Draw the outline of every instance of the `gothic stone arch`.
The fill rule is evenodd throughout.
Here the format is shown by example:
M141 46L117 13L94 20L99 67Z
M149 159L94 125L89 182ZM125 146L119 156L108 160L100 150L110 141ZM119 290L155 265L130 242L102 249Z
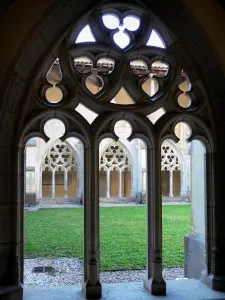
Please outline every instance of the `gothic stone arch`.
M49 171L51 172L52 180L51 188L52 192L51 196L53 199L58 196L57 195L55 190L56 188L55 184L56 186L55 180L56 172L63 172L64 178L64 198L68 198L68 176L69 176L68 172L72 171L77 172L78 163L77 162L77 156L68 144L68 143L58 140L52 145L47 149L47 151L43 157L41 164L41 170L40 175L42 179L43 175L44 170L45 171ZM42 181L40 187L42 190L43 186ZM74 197L76 196L75 194Z
M22 282L23 266L22 262L23 248L20 237L23 236L23 230L21 214L21 207L17 203L23 203L23 176L21 172L23 168L23 144L12 142L21 138L21 131L24 127L30 112L26 104L21 111L21 104L26 97L26 91L32 80L31 74L36 73L39 62L64 30L68 28L79 15L89 8L90 3L83 0L80 7L75 0L62 5L55 2L51 8L51 15L47 11L44 17L39 19L32 31L32 37L27 35L27 41L22 44L19 57L15 54L15 61L7 68L7 75L2 85L2 127L0 139L1 143L3 182L5 199L2 204L6 206L2 210L2 223L5 228L11 228L1 239L1 267L0 280L2 285L15 287L2 290L3 294L10 294L16 299L22 299ZM172 3L155 2L151 4L151 10L164 21L178 38L177 49L180 54L183 48L179 42L185 46L193 60L186 60L186 55L180 55L180 61L186 61L185 69L188 73L192 73L193 62L197 62L201 72L201 76L195 76L196 82L202 78L207 88L209 97L215 100L212 104L214 115L217 122L216 129L213 133L214 137L219 139L219 131L224 132L222 122L221 109L223 101L225 82L220 63L209 45L200 25L182 2L176 0ZM212 252L212 260L209 256L208 269L209 281L214 289L224 289L224 285L221 280L225 277L225 261L222 254L225 250L223 231L219 226L223 222L224 201L220 201L220 191L222 195L223 183L219 171L216 175L218 179L213 183L211 178L213 163L218 171L224 162L224 142L219 144L219 151L215 150L207 153L208 161L207 166L208 184L212 187L210 207L217 207L213 212L210 208L206 218L213 228L212 235L208 237L210 244L208 255ZM192 28L190 37L183 34L187 27ZM98 214L95 210L89 221L93 223L93 218ZM93 243L98 243L98 239L94 238ZM51 37L43 41L44 36ZM87 151L87 160L91 154ZM14 174L18 174L16 181ZM29 63L26 61L29 55ZM19 227L20 235L17 234ZM92 5L97 2L92 1ZM216 91L216 100L214 98Z
M110 199L110 185L111 187L110 173L115 170L118 171L119 176L118 177L118 197L121 198L122 196L122 178L123 172L125 175L125 171L130 171L131 173L130 180L132 177L132 160L127 149L121 144L123 143L113 141L113 142L109 143L102 152L100 156L99 167L99 171L105 170L106 174L106 197Z

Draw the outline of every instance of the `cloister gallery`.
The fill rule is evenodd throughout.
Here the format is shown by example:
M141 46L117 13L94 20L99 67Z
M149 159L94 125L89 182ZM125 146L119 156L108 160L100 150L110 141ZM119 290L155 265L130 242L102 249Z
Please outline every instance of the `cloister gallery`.
M84 133L78 135L77 130L68 132L69 124L65 117L57 115L41 120L42 134L27 140L25 151L26 184L25 197L25 205L30 206L50 204L62 204L81 203L85 207L87 184L93 184L98 192L98 202L122 203L127 202L146 203L152 214L154 199L154 190L157 189L158 201L192 201L192 229L196 236L187 235L185 245L185 275L192 278L199 278L204 269L205 243L204 205L205 197L205 141L199 134L196 139L190 138L197 129L194 119L177 118L178 114L194 110L202 103L196 98L195 93L201 93L201 88L194 87L194 93L190 75L176 61L175 57L167 51L168 36L163 36L162 27L154 28L150 31L142 28L147 21L144 16L141 7L137 6L135 12L122 6L123 14L119 8L104 8L101 17L95 10L94 25L88 25L85 17L73 35L75 43L69 50L69 62L59 55L50 61L36 80L36 91L42 105L60 106L64 103L69 95L65 83L68 71L77 81L79 92L73 99L76 103L75 107L76 119L85 123L79 126L96 136L91 154L92 158L87 158L87 146L90 142L84 139ZM109 36L108 45L100 44L96 48L97 36L101 40L108 32ZM140 39L137 55L136 40L140 34L144 36L145 47ZM86 181L91 163L95 176ZM170 120L166 120L170 109L177 111ZM122 110L120 114L115 114L114 109L131 109L129 114ZM104 106L108 107L103 116L104 122L99 119ZM154 128L161 134L156 140L156 133L150 132ZM194 247L195 251L191 260L188 254ZM163 126L170 121L170 131ZM119 19L120 13L123 21L121 26ZM157 176L159 167L161 176ZM201 213L197 212L201 206ZM101 123L107 126L102 128ZM203 124L202 131L206 130ZM162 284L159 289L164 289Z
M25 204L29 206L38 204L51 203L71 203L82 202L84 185L84 151L82 142L78 139L70 138L63 142L59 139L65 132L64 125L58 119L51 119L45 126L45 132L49 138L47 144L43 139L33 138L27 142L26 149L26 195ZM132 131L130 124L126 121L118 121L115 125L115 132L119 139L118 141L108 138L101 141L99 149L99 190L100 202L111 202L115 203L135 201L141 203L145 202L146 188L146 145L142 140L136 139L131 141L127 139ZM161 146L161 189L163 201L190 201L191 180L190 175L190 161L191 153L190 144L187 140L190 135L190 128L184 123L179 123L174 130L179 138L178 143L171 140L165 140ZM179 100L182 105L191 100L186 94L191 88L191 84L186 74L182 70L179 87L182 92ZM57 84L61 74L58 58L53 64L47 74L47 80L53 84ZM76 109L91 124L98 115L83 105L79 104ZM123 87L111 102L125 104L132 100ZM130 65L135 72L147 74L147 67L142 60L137 60ZM78 61L79 72L89 73L90 60L82 56ZM154 67L155 75L165 76L165 72L169 67L159 61ZM148 119L154 124L165 112L165 108L160 108L155 112L148 115ZM98 66L106 72L111 72L114 68L113 63L108 63L109 59L104 58ZM153 96L156 92L156 80L144 83L144 89ZM155 33L156 45L161 46L161 38ZM98 82L91 82L91 88L99 90ZM54 89L48 96L55 101Z
M2 45L5 55L1 55L4 65L1 69L1 107L0 146L2 200L0 214L1 226L0 243L0 294L7 299L23 299L24 263L24 206L53 203L65 204L78 202L83 205L83 291L87 299L99 299L102 295L100 272L100 202L146 202L146 273L143 281L145 289L154 295L166 295L166 285L162 270L162 201L191 201L191 231L185 236L184 255L185 273L187 277L199 279L214 290L225 290L224 190L223 173L225 162L224 123L224 45L221 41L222 31L217 22L222 24L225 18L221 7L208 0L207 13L211 16L211 6L215 7L215 14L208 22L197 1L178 0L168 1L140 1L122 2L75 0L37 2L35 9L20 4L24 1L14 0L12 16L7 5L1 14L6 15L0 28L6 28ZM16 27L12 21L26 14L28 18L23 20L24 28L19 19Z

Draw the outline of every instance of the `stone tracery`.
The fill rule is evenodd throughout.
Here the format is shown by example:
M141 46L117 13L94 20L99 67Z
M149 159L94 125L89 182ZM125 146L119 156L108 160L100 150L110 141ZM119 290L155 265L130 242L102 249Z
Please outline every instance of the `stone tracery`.
M111 174L115 171L119 172L118 173L118 195L116 195L120 198L124 195L125 197L125 193L122 190L122 180L125 179L121 177L125 176L126 171L129 171L129 174L131 174L132 168L132 164L131 160L124 149L120 144L116 142L112 142L103 152L99 160L99 171L105 171L106 173L106 192L105 197L110 199L111 195L110 191L111 183L111 178L110 180ZM131 193L130 191L129 195L129 197Z
M164 171L176 171L181 170L181 162L179 157L171 147L170 145L164 142L161 148L161 169Z
M74 175L77 170L77 159L70 149L67 144L59 140L48 150L48 151L44 157L41 164L41 180L40 178L41 183L40 187L41 189L40 193L41 197L47 196L48 195L43 195L43 191L44 187L43 182L42 182L44 174L49 174L45 172L51 171L51 178L48 183L50 183L51 187L51 198L54 199L57 197L56 192L56 175L60 173L63 174L64 195L63 196L65 200L68 196L68 177L72 170ZM73 184L76 182L73 179Z
M99 168L100 170L104 169L105 170L112 170L115 168L121 171L126 170L130 170L131 168L131 162L124 150L117 142L110 144L110 146L105 150L100 159L100 163Z
M149 199L148 206L152 205L153 219L148 218L148 228L152 227L154 237L149 234L148 239L148 250L152 257L157 256L157 260L150 259L147 268L147 279L144 286L154 294L154 287L158 293L158 278L160 294L165 294L165 284L162 277L161 244L161 207L159 201L160 197L158 172L160 157L160 144L178 121L175 116L167 125L168 132L165 132L165 126L159 122L151 128L142 122L147 115L154 112L163 105L167 113L162 118L166 124L169 113L186 113L182 117L195 124L197 120L188 116L201 105L202 94L196 83L194 91L199 95L193 102L180 105L178 98L181 94L188 94L190 90L182 92L178 87L182 76L181 71L184 67L181 60L177 61L177 57L169 34L163 34L163 29L160 33L161 47L148 46L149 28L157 28L151 31L159 31L153 20L144 7L137 5L135 11L140 19L140 25L136 32L129 33L130 42L122 49L113 42L112 35L112 30L104 30L101 16L111 10L117 11L121 21L129 8L122 4L112 4L100 5L100 9L94 9L86 17L93 38L86 42L74 43L81 32L77 28L71 32L66 41L61 46L66 51L58 51L59 60L62 73L62 80L55 85L62 91L63 97L57 104L48 100L45 94L50 85L49 81L44 83L48 70L44 69L43 74L36 80L36 90L39 103L44 108L57 108L60 116L60 108L75 108L78 103L82 103L99 114L98 120L104 121L105 131L97 121L91 129L93 133L97 127L99 135L86 137L89 143L93 139L100 138L100 133L110 132L113 124L111 119L105 121L101 114L108 112L112 114L115 112L119 113L122 107L121 119L128 118L130 113L134 113L133 122L137 122L137 127L141 124L140 128L135 128L134 133L144 135L148 141L152 151L149 159L148 170L151 174L149 186L153 187L152 191L148 188ZM102 294L99 282L98 248L98 192L94 193L96 184L86 185L87 191L84 199L89 203L85 208L91 218L85 222L86 229L85 233L88 241L85 252L87 264L85 278L87 294L89 287L99 287L98 295ZM86 150L88 158L86 162L88 169L90 166L90 174L97 176L93 169L98 165L99 159L88 146ZM110 103L122 88L128 93L132 100L126 106L121 103ZM170 168L179 165L171 150L169 155L165 155L164 165ZM147 67L142 70L135 70L129 63L137 59L143 61ZM111 66L98 61L103 58L107 58L113 61ZM151 277L157 279L151 287L149 281ZM82 135L85 130L75 126L77 131ZM200 133L205 134L205 126ZM94 180L87 175L88 181ZM90 211L90 206L97 209ZM147 86L145 90L143 86L145 82ZM92 90L88 84L93 84ZM69 127L68 131L75 132ZM153 272L148 271L153 267ZM78 66L81 62L82 68ZM160 62L157 67L156 62ZM89 228L94 228L92 232Z
M51 147L47 153L42 163L42 171L46 170L57 171L67 171L76 170L77 164L74 155L66 144L62 142L58 141L53 147Z

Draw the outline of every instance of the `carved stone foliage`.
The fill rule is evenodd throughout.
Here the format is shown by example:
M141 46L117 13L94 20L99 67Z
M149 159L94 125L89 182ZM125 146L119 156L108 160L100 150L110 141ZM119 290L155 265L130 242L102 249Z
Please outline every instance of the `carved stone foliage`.
M76 160L74 155L66 144L60 141L58 141L54 146L50 148L42 162L42 171L46 170L49 171L67 171L76 170L77 165Z
M131 166L131 162L123 148L117 143L116 142L109 145L100 158L99 169L100 171L105 170L122 170L120 171L130 170Z
M181 170L181 162L179 157L174 149L167 143L163 143L162 147L161 148L161 170L164 171L176 171Z

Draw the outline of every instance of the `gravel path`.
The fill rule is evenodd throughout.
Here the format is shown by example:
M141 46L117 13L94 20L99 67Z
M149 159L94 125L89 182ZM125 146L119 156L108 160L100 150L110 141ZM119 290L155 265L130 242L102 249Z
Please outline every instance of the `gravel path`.
M83 266L78 258L60 258L54 259L37 258L33 259L24 259L24 286L48 286L71 285L81 285L82 281L83 271ZM101 272L101 283L118 283L136 281L142 281L143 277L145 273L145 270L131 270L127 271ZM165 268L163 271L163 275L165 280L173 279L184 278L183 272L183 268ZM48 273L34 273L33 268L39 266L50 266L54 268L56 272Z

